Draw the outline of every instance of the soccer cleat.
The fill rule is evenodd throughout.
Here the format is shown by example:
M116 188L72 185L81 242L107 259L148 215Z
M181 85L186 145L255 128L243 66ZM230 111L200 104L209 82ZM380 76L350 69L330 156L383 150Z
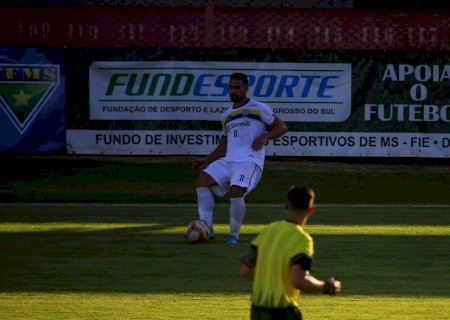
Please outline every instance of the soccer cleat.
M230 234L226 242L224 243L229 244L238 244L239 242L239 241L235 236L231 235Z
M211 227L211 231L210 235L209 240L213 240L215 238L215 234L213 228L214 227Z

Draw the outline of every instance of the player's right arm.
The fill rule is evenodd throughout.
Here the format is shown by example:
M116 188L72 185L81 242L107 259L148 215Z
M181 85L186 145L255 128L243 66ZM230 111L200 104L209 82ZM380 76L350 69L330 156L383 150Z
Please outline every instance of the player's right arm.
M226 155L227 147L227 137L223 136L221 140L215 149L209 154L203 157L200 157L193 160L193 170L196 171L200 171L204 169L208 164Z

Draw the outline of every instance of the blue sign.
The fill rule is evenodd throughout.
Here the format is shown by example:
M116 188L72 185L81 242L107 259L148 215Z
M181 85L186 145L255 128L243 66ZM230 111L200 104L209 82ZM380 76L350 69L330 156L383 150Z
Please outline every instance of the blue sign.
M65 148L65 93L63 64L64 60L64 49L12 48L0 48L0 153L28 154L33 153L46 153Z

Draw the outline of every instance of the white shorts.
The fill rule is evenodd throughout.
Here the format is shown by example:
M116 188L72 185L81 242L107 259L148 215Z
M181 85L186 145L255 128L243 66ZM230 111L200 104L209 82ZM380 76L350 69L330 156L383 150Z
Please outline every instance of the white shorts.
M212 191L217 195L221 197L225 195L228 192L231 185L236 185L247 189L244 196L251 192L256 187L260 180L263 172L259 166L252 162L230 162L223 159L218 159L210 164L204 171L212 177L216 182L218 184L211 187Z

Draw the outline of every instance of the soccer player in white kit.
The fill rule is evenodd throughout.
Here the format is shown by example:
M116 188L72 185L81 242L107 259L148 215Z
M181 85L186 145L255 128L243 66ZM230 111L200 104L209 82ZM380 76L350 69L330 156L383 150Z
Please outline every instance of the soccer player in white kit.
M268 140L277 139L286 133L288 129L285 123L273 114L271 108L267 105L247 97L248 87L248 77L242 73L233 73L230 78L229 85L229 95L233 105L224 112L222 119L224 134L219 144L209 155L195 159L192 166L195 171L201 171L195 183L197 195L199 218L209 223L212 228L213 224L214 193L221 197L228 193L230 198L230 206L229 210L230 220L229 236L226 243L231 244L237 244L239 240L240 229L243 222L246 210L246 206L244 197L256 187L260 180L264 168L265 154L264 146Z

